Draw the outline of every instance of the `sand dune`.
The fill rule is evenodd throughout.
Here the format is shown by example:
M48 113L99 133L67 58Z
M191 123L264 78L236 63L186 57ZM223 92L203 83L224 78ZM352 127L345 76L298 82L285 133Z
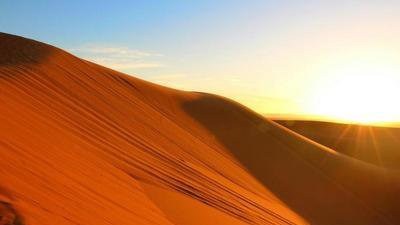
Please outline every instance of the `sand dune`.
M276 123L266 119L243 106L224 98L208 94L174 90L131 77L78 58L54 47L28 39L0 33L0 181L0 200L13 209L12 213L18 216L18 223L31 224L160 224L194 225L207 224L364 224L400 224L400 218L400 178L397 171L374 165L340 153L309 140Z
M400 153L399 149L400 143L400 128L394 127L384 127L367 125L343 124L330 122L308 121L293 121L277 120L277 122L302 135L344 154L384 168L400 170Z

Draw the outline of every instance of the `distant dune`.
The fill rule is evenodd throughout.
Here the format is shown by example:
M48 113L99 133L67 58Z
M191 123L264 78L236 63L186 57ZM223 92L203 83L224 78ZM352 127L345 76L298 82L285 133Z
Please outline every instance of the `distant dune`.
M345 124L329 122L311 121L287 120L275 120L277 122L302 135L337 151L372 164L378 166L396 170L400 169L400 128L394 127L384 127L367 125Z
M369 225L400 224L400 179L398 170L378 166L325 147L257 114L245 107L228 99L210 94L180 91L153 84L103 67L81 59L54 47L21 37L0 33L0 202L1 224L12 223L3 220L6 214L16 224L48 225L61 224L162 224L191 225L220 224L274 224Z

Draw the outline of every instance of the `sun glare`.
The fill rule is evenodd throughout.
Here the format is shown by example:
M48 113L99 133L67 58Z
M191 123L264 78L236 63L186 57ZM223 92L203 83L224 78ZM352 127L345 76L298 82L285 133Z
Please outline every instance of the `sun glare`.
M400 104L398 104L398 97L400 97L400 71L396 68L392 66L381 64L374 64L360 63L347 66L330 72L325 80L320 83L312 106L313 110L316 114L328 116L338 120L359 123L375 123L396 121L400 119Z

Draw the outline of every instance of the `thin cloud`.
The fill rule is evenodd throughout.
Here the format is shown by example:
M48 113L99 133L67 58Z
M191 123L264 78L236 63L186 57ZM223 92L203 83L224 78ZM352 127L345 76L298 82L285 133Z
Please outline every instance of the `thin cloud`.
M162 63L159 63L157 59L163 55L154 52L150 52L127 48L128 47L102 46L91 45L87 45L76 48L72 48L68 50L81 57L107 67L109 67L118 70L125 70L138 69L155 68L162 67Z

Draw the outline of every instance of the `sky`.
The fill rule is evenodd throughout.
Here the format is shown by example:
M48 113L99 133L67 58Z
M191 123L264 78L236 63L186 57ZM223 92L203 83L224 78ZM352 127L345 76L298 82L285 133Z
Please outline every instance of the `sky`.
M215 0L146 0L114 1L38 0L32 1L0 0L0 31L23 36L51 44L66 50L78 56L143 79L179 89L209 92L232 98L260 113L273 115L278 114L333 116L354 119L361 113L369 112L365 119L372 119L378 115L385 115L385 119L400 120L400 108L393 105L400 93L396 91L400 81L400 1L321 1ZM381 94L372 96L375 92Z

